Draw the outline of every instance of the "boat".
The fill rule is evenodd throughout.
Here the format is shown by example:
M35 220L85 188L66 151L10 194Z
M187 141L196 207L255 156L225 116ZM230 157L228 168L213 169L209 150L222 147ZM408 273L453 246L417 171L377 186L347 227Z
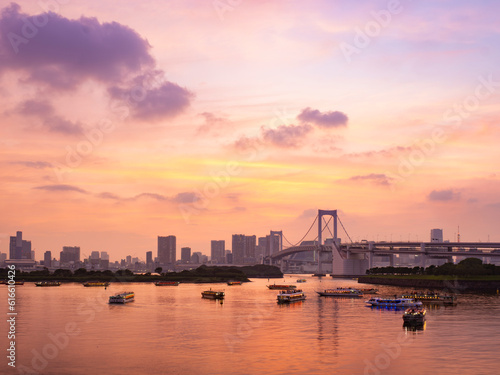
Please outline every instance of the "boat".
M176 281L156 281L154 284L157 286L178 286L180 282Z
M225 295L225 292L223 291L215 291L211 289L209 290L208 290L201 292L202 298L211 299L224 299Z
M322 273L316 273L312 275L315 277L323 277L327 275L323 273Z
M372 298L365 302L372 307L377 307L398 308L402 308L415 307L422 306L422 302L411 298Z
M24 285L24 281L20 280L21 281L17 281L17 280L10 283L8 282L11 280L1 280L0 282L0 286L1 284L8 285Z
M289 289L285 290L281 290L277 296L277 302L280 303L289 303L298 301L302 301L306 299L306 296L304 292L300 289Z
M306 279L297 279L296 282L298 283L302 283L306 282Z
M426 309L421 307L413 307L406 309L402 317L405 324L423 324L426 319Z
M35 285L39 287L47 287L60 286L61 284L61 282L57 281L42 281L40 282L35 282Z
M135 296L134 292L122 292L122 293L115 295L109 297L109 303L112 304L123 304L134 301Z
M283 284L274 284L272 285L267 285L268 288L273 290L277 289L284 290L293 289L297 287L295 285Z
M457 304L457 300L455 296L451 295L442 295L432 292L422 293L416 292L412 292L403 295L402 298L412 298L422 302L425 304L440 304L445 305L452 306Z
M317 291L316 292L321 296L345 297L357 298L363 296L363 292L357 289L349 288L339 288L335 289L327 289L321 292Z
M240 281L229 281L228 280L227 285L240 285L243 283Z
M109 282L91 281L87 281L89 282L84 282L83 285L85 287L105 287L109 286L110 283Z

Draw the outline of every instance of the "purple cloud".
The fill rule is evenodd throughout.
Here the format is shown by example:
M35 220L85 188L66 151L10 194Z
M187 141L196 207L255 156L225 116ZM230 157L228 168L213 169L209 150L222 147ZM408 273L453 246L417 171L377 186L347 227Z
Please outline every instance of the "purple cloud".
M324 128L332 128L344 126L347 126L348 118L344 113L337 111L333 111L321 113L319 110L314 110L307 106L296 118L303 124L307 123L311 123L319 127Z
M455 192L451 189L447 190L434 190L428 195L428 199L431 201L448 201L457 200L461 197L459 192Z
M37 161L38 162L26 161L12 161L14 162L10 162L10 164L17 165L21 165L29 168L40 169L51 168L53 165L51 163L47 162Z
M261 128L262 136L263 140L272 144L276 146L286 148L295 147L304 139L307 134L313 130L312 126L308 124L302 125L281 125L277 128L273 129Z
M72 20L51 12L31 16L21 12L19 5L13 3L0 12L0 74L10 71L19 71L25 73L22 82L51 90L76 90L79 85L88 80L98 81L104 84L112 98L126 101L133 117L138 119L152 121L176 116L188 107L194 95L188 90L164 79L163 71L157 69L155 60L150 53L151 47L146 39L142 38L135 30L116 22L100 23L96 18L82 17ZM63 119L51 119L54 124L49 129L63 133L74 133L80 125L63 123Z
M87 194L88 193L84 190L80 188L74 186L62 184L58 185L52 185L38 186L33 189L36 189L43 190L51 192L63 192L67 191L69 192L73 191L85 194Z
M373 174L363 175L359 175L350 177L347 181L353 181L362 182L364 181L372 183L379 185L382 185L387 186L391 184L392 180L392 178L384 174L379 174L371 173Z
M130 28L115 22L102 24L95 18L82 17L76 20L71 20L51 12L31 16L21 12L18 4L12 3L1 11L0 18L0 50L2 57L2 69L22 69L30 73L29 80L40 82L59 88L73 88L84 79L91 78L104 82L120 81L125 77L144 68L154 66L154 60L149 53L150 45L139 34Z
M209 112L202 112L204 113L200 113L200 116L204 117L205 121L206 122L202 125L198 127L197 132L201 134L205 134L218 128L221 127L227 123L226 119L222 117L218 117L214 114Z

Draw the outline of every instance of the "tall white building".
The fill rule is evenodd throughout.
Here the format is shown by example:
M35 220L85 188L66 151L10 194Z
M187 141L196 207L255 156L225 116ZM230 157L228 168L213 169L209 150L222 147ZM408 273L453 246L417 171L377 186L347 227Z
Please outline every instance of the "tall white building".
M443 230L441 229L431 229L431 242L443 242Z

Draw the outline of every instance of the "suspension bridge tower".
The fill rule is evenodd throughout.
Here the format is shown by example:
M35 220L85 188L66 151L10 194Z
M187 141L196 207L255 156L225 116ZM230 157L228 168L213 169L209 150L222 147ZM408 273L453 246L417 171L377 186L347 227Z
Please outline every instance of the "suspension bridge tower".
M337 210L324 210L318 209L318 247L317 254L318 264L317 275L323 275L321 263L322 263L321 258L321 252L323 245L322 233L324 229L323 226L323 216L331 216L333 219L333 241L337 242L337 222L338 218L337 214Z

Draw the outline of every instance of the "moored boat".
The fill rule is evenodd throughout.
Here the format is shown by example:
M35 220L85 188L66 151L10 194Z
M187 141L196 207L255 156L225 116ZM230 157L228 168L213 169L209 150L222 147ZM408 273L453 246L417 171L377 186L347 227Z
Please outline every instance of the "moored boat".
M61 282L57 281L42 281L40 282L35 282L35 285L39 287L45 287L60 286L61 284Z
M338 288L336 289L327 289L321 292L319 291L315 291L321 296L343 297L357 298L363 296L363 292L357 289L347 288Z
M271 285L267 285L268 288L272 290L281 289L279 290L295 289L296 287L295 285L283 284L275 284Z
M445 305L452 306L457 304L457 300L455 296L451 295L441 295L437 293L431 292L423 293L413 292L402 295L402 298L412 298L419 301L423 302L425 304L440 304Z
M178 286L180 282L176 281L156 281L154 284L157 286Z
M0 284L9 285L24 285L24 281L20 280L19 281L7 280L0 280ZM11 281L10 283L8 282Z
M406 309L402 317L405 324L423 324L426 319L426 309L422 307L413 307Z
M304 292L300 289L289 289L285 290L281 290L277 296L277 302L280 303L288 303L305 300L306 296Z
M402 308L415 307L422 306L422 302L411 298L372 298L365 302L372 307L377 307L398 308Z
M122 304L134 301L135 296L134 292L122 292L122 293L112 296L109 297L109 303L112 304Z
M85 287L105 287L109 286L110 283L109 282L91 281L87 281L89 282L84 282L83 285Z
M211 299L224 299L225 297L225 292L223 291L216 291L211 289L209 290L208 290L201 292L202 298Z
M298 283L302 283L306 282L306 279L297 279L296 282Z
M240 281L229 281L228 280L227 285L240 285L243 283Z

